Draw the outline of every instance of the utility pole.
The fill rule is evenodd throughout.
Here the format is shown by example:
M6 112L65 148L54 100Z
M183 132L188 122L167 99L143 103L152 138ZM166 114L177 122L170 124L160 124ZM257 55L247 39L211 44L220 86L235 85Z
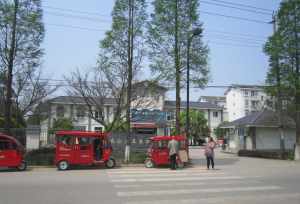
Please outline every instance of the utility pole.
M179 51L180 53L179 46L178 27L179 27L178 16L178 0L175 0L175 40L174 38L175 44L174 52L175 56L175 60L176 78L176 121L175 126L176 130L176 134L180 134L180 107L181 103L180 92L181 87L180 86L180 80L181 78L180 73L181 75L180 68L180 58Z
M127 73L128 71L127 84L127 99L126 103L127 105L126 116L127 130L127 134L125 150L125 162L129 163L130 159L130 155L131 135L131 102L132 82L133 62L133 16L134 4L134 0L128 0L128 48L127 52L128 68Z
M282 106L282 102L281 83L281 77L279 60L278 51L278 40L276 36L277 28L277 14L275 13L273 13L273 21L272 19L273 27L273 34L275 37L275 43L276 49L274 58L275 62L276 76L277 97L276 112L277 110L279 126L280 138L280 148L282 152L283 153L285 149L285 143L284 128L282 120L283 115Z

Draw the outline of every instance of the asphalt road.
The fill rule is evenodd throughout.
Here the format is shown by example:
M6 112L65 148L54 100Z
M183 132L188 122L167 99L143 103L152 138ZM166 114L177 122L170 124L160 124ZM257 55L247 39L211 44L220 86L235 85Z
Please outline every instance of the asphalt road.
M296 162L237 157L235 155L219 153L216 154L216 170L206 170L202 149L191 149L190 157L192 157L194 164L193 166L182 170L172 171L166 168L146 169L142 167L130 167L108 170L103 168L97 169L83 169L71 170L64 172L60 172L52 168L42 168L32 169L26 172L0 171L0 204L93 204L99 203L116 204L122 203L127 204L161 204L170 203L187 204L191 203L244 204L280 204L284 203L295 204L300 204L300 163Z

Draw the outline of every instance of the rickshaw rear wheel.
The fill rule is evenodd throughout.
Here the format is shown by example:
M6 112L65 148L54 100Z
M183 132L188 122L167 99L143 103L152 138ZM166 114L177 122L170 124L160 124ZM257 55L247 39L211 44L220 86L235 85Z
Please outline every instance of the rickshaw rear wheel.
M105 166L108 168L114 168L116 164L115 160L112 158L111 158L105 162Z
M16 168L20 171L25 171L27 169L27 165L26 161L22 161L18 167Z
M68 169L69 167L69 163L67 161L63 160L64 161L60 161L57 166L58 168L58 170L62 170L63 171Z
M147 159L146 159L144 163L146 168L153 168L155 166L153 161L149 158Z

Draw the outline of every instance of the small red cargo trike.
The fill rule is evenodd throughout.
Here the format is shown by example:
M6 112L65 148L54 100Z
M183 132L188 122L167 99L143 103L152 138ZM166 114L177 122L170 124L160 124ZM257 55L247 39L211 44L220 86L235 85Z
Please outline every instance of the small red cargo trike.
M80 131L57 131L56 134L56 147L55 164L59 170L66 170L72 165L90 165L88 166L96 165L100 165L105 164L106 168L111 168L115 167L115 160L111 157L112 151L112 147L110 142L108 139L108 134L102 132Z
M0 167L11 168L15 168L21 171L22 171L26 170L27 166L27 165L24 159L25 149L18 140L10 136L0 133Z
M153 168L155 166L162 165L166 165L170 164L169 155L168 142L173 138L179 142L179 154L177 158L177 167L182 168L187 161L188 163L188 149L187 140L185 136L156 136L150 138L150 148L149 146L147 158L145 161L145 167L149 168Z

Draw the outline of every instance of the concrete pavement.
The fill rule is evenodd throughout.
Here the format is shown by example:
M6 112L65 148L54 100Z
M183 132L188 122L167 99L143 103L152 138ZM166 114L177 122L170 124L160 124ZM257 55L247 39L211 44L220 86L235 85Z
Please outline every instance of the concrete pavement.
M216 157L216 170L206 170L203 154L203 150L198 148L192 148L190 154L194 164L190 167L182 170L172 171L166 168L162 168L146 169L142 167L125 167L111 170L103 169L72 170L64 172L60 172L55 169L41 168L25 172L4 171L0 172L0 204L15 204L19 203L38 204L48 204L57 203L61 204L100 203L116 204L120 203L131 204L141 204L188 203L212 203L229 204L236 203L251 204L255 203L268 204L268 203L281 204L288 201L289 204L300 204L300 163L296 162L240 157L234 155L221 153L217 150Z

